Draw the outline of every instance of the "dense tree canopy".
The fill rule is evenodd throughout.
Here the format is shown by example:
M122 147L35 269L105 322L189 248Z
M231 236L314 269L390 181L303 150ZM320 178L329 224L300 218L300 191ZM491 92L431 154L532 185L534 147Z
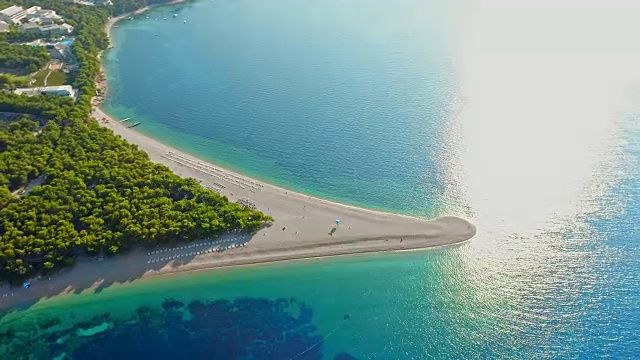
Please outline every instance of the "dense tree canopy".
M26 87L29 82L26 77L16 76L9 74L0 74L0 87L4 89L14 89L18 87Z
M81 253L114 254L135 246L205 238L232 229L256 230L272 219L257 211L229 202L227 198L202 187L193 179L181 179L163 165L152 163L146 154L90 119L91 99L95 92L95 80L99 72L98 52L108 45L103 29L109 14L102 6L83 6L61 1L38 1L40 6L54 9L77 25L78 35L72 49L80 65L73 84L81 91L77 104L69 98L42 95L30 97L0 92L0 111L28 114L43 119L42 124L24 117L20 121L0 123L0 279L18 280L36 272L49 271L72 264L75 256ZM28 5L34 2L17 2Z
M9 112L22 113L40 116L46 119L62 119L69 118L70 114L74 113L76 108L73 99L67 97L63 97L50 95L39 95L30 97L22 95L18 95L8 92L0 92L0 111L5 112Z
M60 130L55 122L48 123L46 128L40 136L36 136L39 129L39 123L26 118L15 123L10 123L4 126L0 127L0 186L8 187L9 191L14 191L19 188L27 185L28 179L36 178L40 175L53 151L53 146L55 141L59 135ZM1 203L0 207L4 207Z
M7 277L23 275L38 269L50 269L68 262L74 254L83 252L96 253L115 253L134 244L154 245L171 241L199 239L233 229L257 230L267 218L261 213L228 201L225 197L203 188L193 179L181 179L164 166L150 162L146 154L94 122L73 122L62 129L55 121L49 121L40 134L34 135L39 123L26 120L2 126L0 134L0 182L1 190L0 217L0 276ZM25 196L12 195L11 192L40 176L44 184L35 187Z
M9 69L28 69L31 73L42 67L50 60L50 56L44 48L40 46L20 45L11 45L5 42L0 42L0 68Z
M41 38L42 34L30 31L20 31L14 27L8 30L8 31L0 33L0 41L5 42L13 43L20 42L27 42L35 40Z

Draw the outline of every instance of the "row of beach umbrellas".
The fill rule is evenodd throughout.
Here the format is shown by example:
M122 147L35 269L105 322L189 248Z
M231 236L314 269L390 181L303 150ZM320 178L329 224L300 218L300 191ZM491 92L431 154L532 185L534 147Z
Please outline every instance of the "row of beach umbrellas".
M164 261L172 260L184 257L216 252L228 249L232 249L242 247L247 245L247 243L243 243L239 244L233 244L226 247L222 247L214 249L207 249L207 250L191 252L186 254L180 254L163 258L153 259L148 260L147 263L152 263Z
M243 239L242 235L241 237L236 237L232 238L213 241L208 241L194 244L186 245L179 247L163 249L155 250L148 253L149 256L157 254L175 251L204 246L207 246L219 244L231 242Z

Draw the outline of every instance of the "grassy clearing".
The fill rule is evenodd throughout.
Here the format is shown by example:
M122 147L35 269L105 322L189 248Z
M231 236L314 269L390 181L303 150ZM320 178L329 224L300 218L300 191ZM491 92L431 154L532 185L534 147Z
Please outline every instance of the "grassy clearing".
M64 85L68 82L67 74L60 70L56 70L52 71L47 68L41 70L36 73L32 78L36 80L32 86L36 87L43 86L54 86ZM45 85L44 81L46 77L47 79L46 85ZM47 73L48 75L50 71L51 73L48 78L47 78Z
M63 85L67 84L67 74L64 72L60 70L55 70L53 71L52 71L48 78L47 82L47 86L56 86Z
M35 81L32 86L37 87L44 86L44 80L50 70L46 66L45 68L40 70L32 77Z

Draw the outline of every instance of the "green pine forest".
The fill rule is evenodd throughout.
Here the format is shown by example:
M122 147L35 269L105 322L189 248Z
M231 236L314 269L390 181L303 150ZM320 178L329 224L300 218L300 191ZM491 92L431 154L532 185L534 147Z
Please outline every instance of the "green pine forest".
M42 47L37 46L37 47L26 45L11 45L6 42L0 42L0 68L9 70L18 69L23 69L29 72L34 72L45 65L49 61L50 57L46 50Z
M146 154L90 119L91 99L96 90L95 80L99 73L98 53L109 45L103 28L109 17L148 5L146 1L114 0L113 7L80 5L61 0L15 1L11 3L28 6L35 4L55 10L74 26L77 38L72 48L80 69L72 76L73 86L81 91L77 104L68 98L41 95L32 97L20 96L7 92L0 92L0 111L25 114L19 120L0 122L0 279L16 282L39 273L47 273L72 264L79 254L111 255L136 247L199 239L235 229L253 232L274 219L261 213L231 202L227 198L202 187L196 180L179 178L164 166L151 162Z

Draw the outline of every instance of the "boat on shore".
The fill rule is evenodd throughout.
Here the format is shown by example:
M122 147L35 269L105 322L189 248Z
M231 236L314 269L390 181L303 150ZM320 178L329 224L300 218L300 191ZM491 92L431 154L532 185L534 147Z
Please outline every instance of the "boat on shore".
M127 121L131 119L130 118L126 118L122 120L119 121L122 123Z
M141 122L136 122L126 128L132 128L137 126L141 124Z

